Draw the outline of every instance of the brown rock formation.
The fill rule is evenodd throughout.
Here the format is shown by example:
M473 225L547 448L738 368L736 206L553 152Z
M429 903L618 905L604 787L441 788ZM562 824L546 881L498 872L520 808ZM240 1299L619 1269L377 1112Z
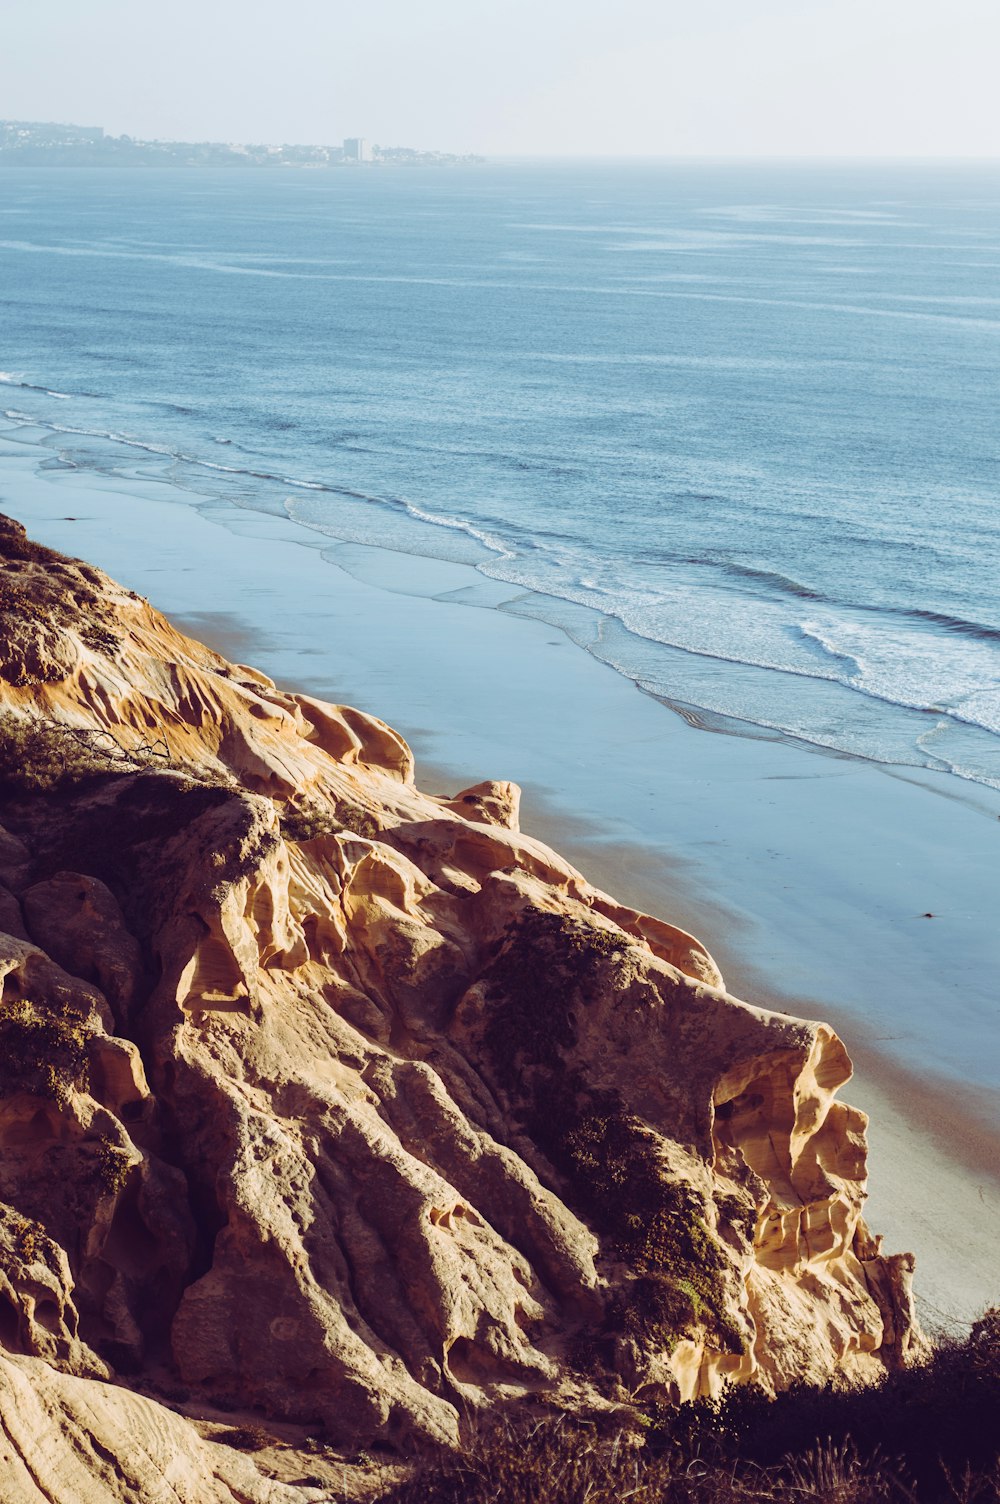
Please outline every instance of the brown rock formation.
M54 1467L70 1467L68 1437L91 1425L95 1457L129 1446L175 1449L192 1498L279 1499L249 1462L231 1476L184 1420L99 1379L182 1385L191 1399L311 1428L346 1447L458 1436L463 1410L530 1397L587 1408L715 1393L730 1379L779 1389L794 1380L871 1377L917 1343L906 1258L885 1258L863 1224L867 1119L835 1097L851 1066L831 1029L747 1006L728 995L713 960L691 935L614 902L546 847L518 832L516 787L484 782L447 801L418 792L406 743L374 717L279 690L263 675L215 656L97 571L39 548L10 522L0 532L1 881L0 1156L0 1413L16 1467L32 1436ZM123 1492L73 1484L75 1499L132 1498ZM21 1481L17 1500L62 1496Z
M249 1458L229 1446L203 1439L194 1427L163 1406L120 1387L70 1377L37 1360L0 1355L0 1471L4 1504L150 1504L235 1504L317 1504L332 1497L327 1487L292 1487L264 1476Z

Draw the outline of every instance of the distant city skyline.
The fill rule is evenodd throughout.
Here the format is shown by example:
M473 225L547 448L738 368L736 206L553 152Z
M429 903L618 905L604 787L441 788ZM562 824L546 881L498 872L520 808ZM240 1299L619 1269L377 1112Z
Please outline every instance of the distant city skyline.
M424 151L407 146L375 144L362 137L346 137L342 143L289 143L214 141L189 142L145 139L125 132L116 136L101 127L70 122L32 121L0 119L0 160L6 164L121 165L248 165L294 167L322 167L348 165L442 166L483 162L483 158L472 154L461 155L438 150Z
M8 8L0 67L0 98L7 118L103 123L108 133L149 140L338 143L362 130L366 140L488 155L591 156L1000 156L1000 112L995 109L994 60L1000 52L1000 6L990 0L816 0L703 0L697 8L671 0L540 0L427 0L419 7L392 0L367 8L326 0L286 0L279 12L266 0L175 0L169 8L120 0L48 0L44 6Z

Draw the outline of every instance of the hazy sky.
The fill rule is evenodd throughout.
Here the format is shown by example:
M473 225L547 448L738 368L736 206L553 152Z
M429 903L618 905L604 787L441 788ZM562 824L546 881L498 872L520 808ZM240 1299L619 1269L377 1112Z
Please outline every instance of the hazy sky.
M1000 155L997 67L1000 56L1000 0L583 0L123 0L0 0L0 117L100 123L115 134L182 139L330 142L358 133L380 143L495 154Z

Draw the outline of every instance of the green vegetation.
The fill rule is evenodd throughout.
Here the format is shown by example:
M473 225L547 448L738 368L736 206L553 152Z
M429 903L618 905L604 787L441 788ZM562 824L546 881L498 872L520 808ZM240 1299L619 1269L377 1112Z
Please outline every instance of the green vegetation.
M692 1405L661 1419L661 1442L686 1450L695 1444L721 1458L739 1458L761 1467L774 1468L787 1455L821 1448L846 1449L863 1458L899 1459L889 1499L957 1502L1000 1501L1000 1308L986 1313L964 1339L940 1338L927 1362L890 1373L876 1387L843 1389L797 1386L771 1402L757 1389L738 1387L721 1403Z
M69 562L65 556L30 539L23 524L0 513L0 558L7 561L40 563L48 566L65 565ZM92 579L96 581L100 578L90 566L80 566L80 571L89 570Z
M315 801L297 806L286 805L278 810L283 837L297 843L302 843L324 836L348 832L371 840L378 839L380 828L376 820L368 811L345 800L321 804Z
M670 1350L686 1335L705 1330L723 1351L744 1351L744 1333L724 1315L726 1257L709 1227L704 1196L665 1164L658 1136L638 1117L625 1111L618 1093L592 1091L566 1058L578 1041L578 1011L627 981L626 938L532 908L521 916L485 979L493 1003L484 1039L497 1077L513 1103L522 1105L525 1127L566 1182L568 1203L601 1235L605 1253L627 1265L634 1277L608 1311L606 1335L622 1334Z
M29 1265L45 1253L44 1245L48 1241L38 1223L24 1216L12 1206L0 1203L0 1267L5 1262L3 1258L4 1244L22 1264Z
M616 1095L591 1096L591 1110L579 1112L575 1126L561 1138L561 1166L577 1190L578 1200L594 1225L606 1236L611 1251L638 1275L611 1311L612 1324L628 1335L670 1351L683 1336L704 1328L723 1351L743 1352L745 1334L724 1316L726 1259L708 1227L705 1199L663 1163L656 1136L640 1120L622 1111Z
M87 1082L87 1042L89 1033L79 1021L37 1015L27 1001L17 998L0 1013L0 1097L22 1092L38 1095L64 1107L73 1089L85 1089Z
M96 776L105 770L89 743L72 735L68 729L50 721L36 720L5 714L0 717L0 792L9 795L52 792L83 779Z
M52 720L21 717L3 712L0 716L0 797L59 792L72 785L113 772L133 772L146 767L163 765L169 757L165 742L142 743L133 748L125 748L110 731L73 728Z
M244 1451L259 1451L275 1445L280 1445L278 1439L258 1425L245 1425L231 1428L216 1435L213 1439L222 1444Z
M109 1138L103 1137L97 1141L97 1176L104 1191L111 1196L117 1196L127 1184L132 1166L131 1158L128 1152Z
M467 1421L465 1446L459 1456L441 1454L417 1463L412 1478L382 1494L377 1504L623 1504L890 1504L997 1504L1000 1499L1000 1312L992 1312L977 1323L967 1340L943 1342L926 1365L888 1375L879 1386L840 1392L799 1388L770 1401L758 1390L738 1387L724 1402L684 1406L638 1425L619 1415L603 1415L588 1421L550 1414L489 1415Z
M230 803L235 817L208 824L198 847L209 864L214 854L220 861L210 868L212 882L236 880L240 868L252 866L256 858L246 839L254 820L248 807L242 820L237 819L239 800L228 785L193 779L186 772L158 766L109 772L101 780L51 793L9 797L3 812L3 826L24 839L32 853L31 881L41 881L61 871L85 873L106 882L122 906L128 926L142 945L147 945L157 924L176 901L178 886L191 876L192 852L169 847L193 823Z
M623 954L628 942L624 938L572 920L564 916L529 908L516 920L501 951L483 979L495 1001L484 1038L500 1083L516 1098L525 1066L535 1077L565 1072L565 1053L577 1043L576 1008L591 1004L605 987L620 984L626 975Z

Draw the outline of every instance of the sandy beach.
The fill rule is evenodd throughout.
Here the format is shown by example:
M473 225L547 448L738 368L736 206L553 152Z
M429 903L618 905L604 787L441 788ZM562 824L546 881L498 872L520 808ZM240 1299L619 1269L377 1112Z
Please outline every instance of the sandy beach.
M31 428L8 425L0 434L0 508L21 520L38 540L90 560L145 596L193 634L293 686L376 713L405 734L418 756L422 787L449 792L485 777L512 778L526 790L522 826L570 856L589 878L634 905L664 916L705 940L737 996L803 1016L827 1018L842 1033L859 1069L845 1096L872 1114L870 1223L890 1248L916 1251L922 1309L929 1322L968 1318L1000 1297L996 1252L1000 1239L1000 1019L995 980L1000 966L1000 792L941 774L886 768L782 741L732 737L696 730L547 624L516 615L516 589L484 578L471 568L334 540L290 521L198 497L168 484L38 465L54 457Z

